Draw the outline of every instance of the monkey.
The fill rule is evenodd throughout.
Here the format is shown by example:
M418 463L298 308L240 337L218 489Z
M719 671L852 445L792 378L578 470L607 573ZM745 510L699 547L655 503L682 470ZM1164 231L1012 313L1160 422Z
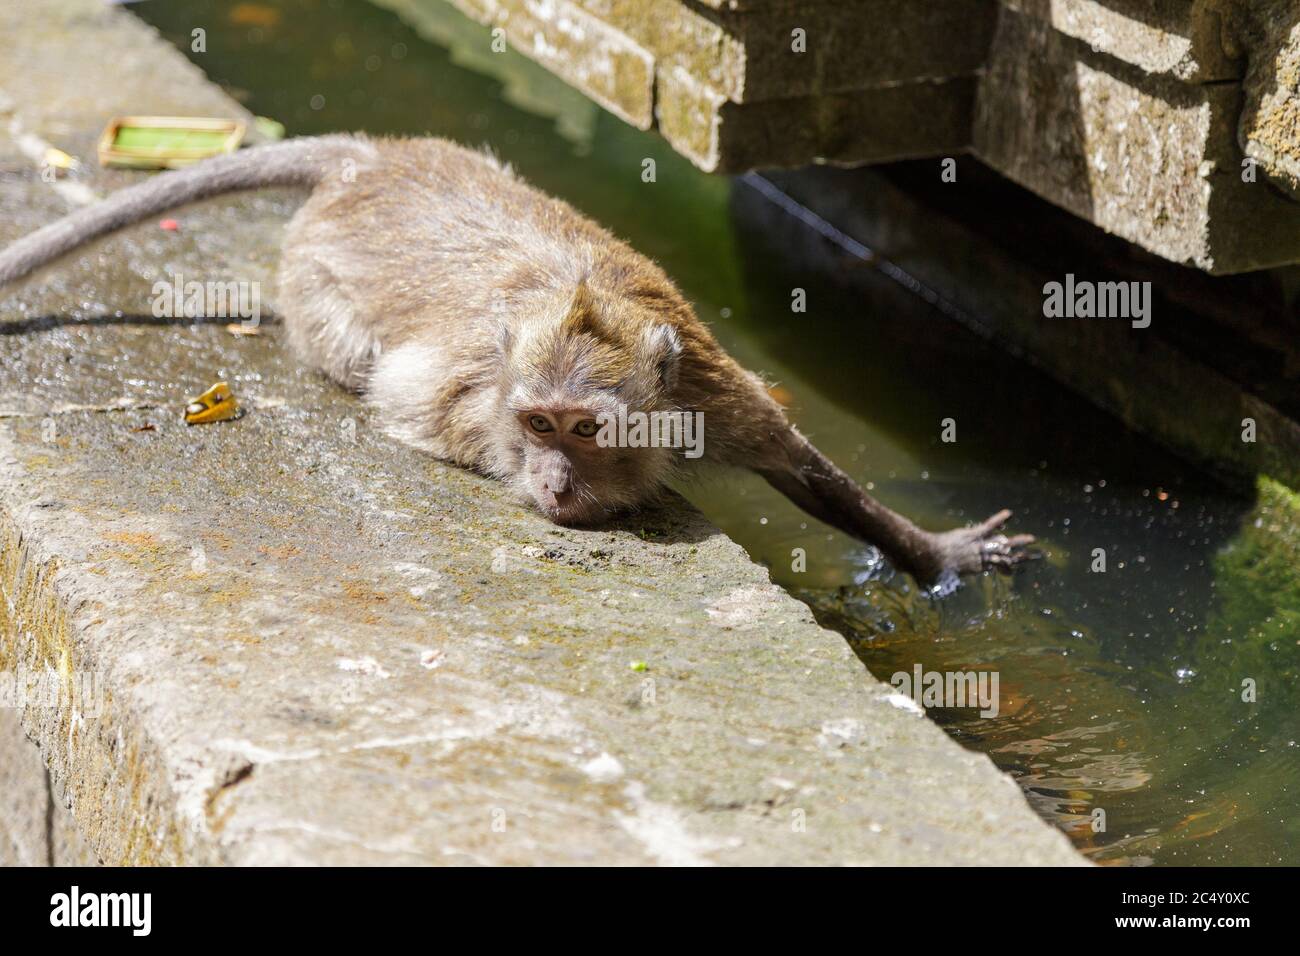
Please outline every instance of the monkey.
M941 532L926 531L873 498L795 428L760 378L730 358L661 268L563 201L537 190L490 153L436 138L373 138L359 134L333 134L256 146L152 177L27 235L0 252L0 286L22 278L89 241L162 212L220 194L277 186L303 187L310 193L286 226L278 271L280 311L291 347L300 359L367 401L390 436L446 461L507 482L555 524L591 527L650 502L669 482L696 467L671 447L619 447L596 441L598 424L618 410L700 413L708 434L701 462L752 470L814 518L876 547L888 561L927 586L954 587L961 575L1013 567L1032 555L1033 535L1000 532L1011 513L1004 509L979 524Z

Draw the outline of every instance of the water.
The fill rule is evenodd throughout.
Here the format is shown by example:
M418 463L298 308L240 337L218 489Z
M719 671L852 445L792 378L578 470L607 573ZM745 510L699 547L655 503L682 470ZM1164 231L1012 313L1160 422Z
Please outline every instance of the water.
M1016 527L1042 537L1050 557L1013 578L983 578L935 603L880 567L870 549L809 519L758 480L736 475L685 492L848 641L876 676L925 671L997 671L1001 690L999 716L984 720L968 709L930 712L959 742L984 752L1019 781L1033 806L1097 862L1179 864L1300 863L1297 659L1300 619L1293 554L1271 552L1270 516L985 344L910 290L845 253L842 269L860 272L853 294L834 288L746 221L766 201L749 183L701 174L657 138L619 122L518 55L488 53L488 34L439 3L387 0L389 6L420 10L422 33L384 9L356 0L286 0L233 4L179 0L132 7L187 52L196 26L207 30L206 52L191 57L256 113L280 119L295 136L350 129L380 134L434 134L489 145L536 185L570 201L664 265L735 357L774 380L793 417L821 448L888 503L929 527L951 526L1011 506ZM792 289L805 289L808 312L791 313ZM944 418L957 421L957 442L939 440ZM646 157L657 161L656 183L641 181ZM1105 549L1106 572L1092 571L1095 547ZM796 548L806 555L806 569L796 571Z

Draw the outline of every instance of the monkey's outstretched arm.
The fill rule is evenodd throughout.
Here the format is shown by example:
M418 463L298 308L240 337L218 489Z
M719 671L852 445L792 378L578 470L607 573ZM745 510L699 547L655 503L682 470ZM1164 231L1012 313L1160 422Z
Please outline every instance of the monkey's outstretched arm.
M998 530L1012 514L1004 509L978 525L939 533L925 531L870 496L791 425L771 436L780 448L773 465L755 468L771 485L812 516L879 548L888 560L925 583L949 583L957 575L977 572L987 568L1009 568L1031 556L1024 549L1035 541L1032 535L1005 536Z

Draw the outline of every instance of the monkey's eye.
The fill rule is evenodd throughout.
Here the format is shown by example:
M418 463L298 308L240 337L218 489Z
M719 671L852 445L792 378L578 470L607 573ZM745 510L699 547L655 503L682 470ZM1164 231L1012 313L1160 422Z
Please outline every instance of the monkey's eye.
M536 432L541 433L545 433L553 431L553 427L545 417L540 415L531 415L528 420L530 427Z
M598 425L593 419L580 420L571 430L580 437L589 438L595 436L598 430Z

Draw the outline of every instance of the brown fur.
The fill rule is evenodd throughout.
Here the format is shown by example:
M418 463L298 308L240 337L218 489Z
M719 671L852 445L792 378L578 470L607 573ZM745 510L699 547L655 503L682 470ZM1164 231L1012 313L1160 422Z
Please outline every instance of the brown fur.
M648 500L688 461L673 448L601 448L572 431L577 423L622 404L633 410L702 412L705 426L703 463L750 467L814 516L878 545L893 560L927 580L1019 561L1027 536L1009 540L995 532L1005 513L975 528L939 534L926 533L872 499L797 433L759 380L727 355L660 268L567 205L529 186L491 156L436 139L379 140L337 136L265 147L151 180L21 241L0 256L0 282L25 273L84 241L176 203L225 190L296 181L314 188L287 228L280 272L280 301L291 343L302 358L374 404L391 434L447 460L512 482L557 522L587 524Z

